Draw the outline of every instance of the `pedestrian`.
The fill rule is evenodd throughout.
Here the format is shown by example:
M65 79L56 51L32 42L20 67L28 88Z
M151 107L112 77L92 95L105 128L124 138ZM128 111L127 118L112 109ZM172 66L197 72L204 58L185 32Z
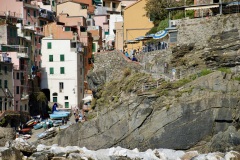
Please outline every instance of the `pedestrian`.
M62 125L64 125L64 118L62 116Z
M79 115L77 113L75 116L75 122L78 123L79 119Z

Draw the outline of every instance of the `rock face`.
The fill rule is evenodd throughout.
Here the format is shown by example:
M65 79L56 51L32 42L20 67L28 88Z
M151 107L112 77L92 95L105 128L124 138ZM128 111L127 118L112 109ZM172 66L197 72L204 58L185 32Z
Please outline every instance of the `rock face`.
M192 21L181 24L179 30L180 39L182 44L171 50L146 53L138 55L138 59L140 59L140 65L135 65L124 60L121 54L113 52L95 56L95 67L92 73L89 74L88 79L91 88L96 92L96 109L92 112L97 112L96 117L82 124L76 124L59 133L53 140L45 143L56 143L62 146L70 146L74 145L95 150L119 146L130 149L139 148L142 152L148 149L163 148L169 148L179 150L189 150L196 149L201 152L207 152L239 150L240 135L239 130L240 103L239 99L240 89L239 75L235 71L235 75L231 72L232 68L226 71L217 71L218 67L237 67L239 50L239 26L234 25L239 21L238 15L232 15L232 17L213 17L213 21L201 22L204 20L198 20L191 26L187 23L194 23ZM180 80L175 82L161 82L148 91L144 91L145 83L142 84L142 90L134 89L141 79L147 77L140 77L134 81L128 81L131 87L128 91L124 90L126 84L122 76L126 67L131 69L149 74L154 78L163 78L168 81L172 79L169 73L174 67L179 75ZM105 90L102 86L110 84L112 80L123 82L114 84L111 89ZM206 36L202 35L197 35L210 27L213 31ZM106 96L110 103L100 103L100 101L104 101L104 97L97 99L99 93ZM227 23L216 31L217 20ZM196 28L201 28L200 32L194 37L195 34L183 37L190 32L195 33ZM163 73L163 66L166 61L169 65L167 73ZM200 71L207 68L214 71L210 74L205 74ZM118 100L113 104L109 96ZM111 92L116 92L113 97ZM113 88L119 88L118 92ZM237 20L233 22L230 20Z
M114 147L107 149L102 149L94 151L93 150L89 150L85 147L81 148L77 146L73 146L61 147L57 145L48 146L42 145L38 145L36 150L31 156L27 156L23 157L19 150L14 149L10 148L0 148L0 159L7 160L22 160L20 159L29 160L50 160L48 159L55 160L81 160L85 159L98 160L134 160L138 159L147 160L187 160L196 160L207 159L211 160L216 159L226 160L233 159L237 159L240 157L240 153L235 151L225 152L227 153L216 152L205 154L200 154L196 151L191 151L187 152L183 151L177 151L170 149L155 149L153 150L149 149L145 152L141 152L136 148L132 150L127 149L119 147Z
M13 141L11 140L15 139L16 134L15 133L13 129L11 128L0 127L0 146L5 146L5 143L8 141Z

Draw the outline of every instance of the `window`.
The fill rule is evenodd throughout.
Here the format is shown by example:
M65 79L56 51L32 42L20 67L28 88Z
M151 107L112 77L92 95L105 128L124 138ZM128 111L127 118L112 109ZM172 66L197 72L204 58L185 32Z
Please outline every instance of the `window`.
M48 42L47 45L47 49L52 49L52 45L51 42Z
M57 97L53 97L53 102L57 102Z
M64 60L64 55L60 55L60 61L64 61L65 59Z
M17 73L17 78L19 81L19 73Z
M49 55L49 62L53 62L53 55Z
M4 71L6 75L7 73L7 66L4 66Z
M54 0L52 0L52 6L55 6L55 4Z
M64 67L60 67L60 74L65 74Z
M80 29L81 32L86 32L86 28L81 26Z
M2 69L2 68L0 63L0 74Z
M152 14L150 14L149 19L152 23L155 19L155 16Z
M0 97L0 111L2 111L2 97Z
M27 12L27 16L30 16L30 10L28 8Z
M68 100L68 96L65 96L64 99L67 100Z
M6 102L4 102L5 106L4 104L5 110L7 110L7 100L6 97L4 101Z
M16 89L16 94L19 94L19 86L17 86Z
M65 27L65 31L71 31L71 28L69 27Z
M64 83L63 82L59 82L59 88L60 92L62 92L64 88Z
M50 67L50 74L54 74L54 68L52 67Z
M109 35L109 32L105 32L105 35Z
M34 17L36 17L36 11L34 11Z
M69 102L65 102L65 108L69 108Z
M103 1L103 6L105 6L105 1Z
M112 8L116 8L116 3L112 3Z
M8 88L8 81L6 80L4 80L4 88Z
M96 45L97 44L93 43L92 48L92 52L96 52Z
M2 80L0 78L0 88L2 88Z
M25 103L25 111L27 111L27 105Z

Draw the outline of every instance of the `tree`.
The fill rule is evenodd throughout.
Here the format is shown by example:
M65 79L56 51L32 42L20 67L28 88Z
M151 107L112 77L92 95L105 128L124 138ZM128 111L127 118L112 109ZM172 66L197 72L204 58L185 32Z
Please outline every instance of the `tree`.
M37 101L39 104L40 115L41 113L42 117L46 111L45 107L46 109L45 105L46 107L46 104L47 98L43 92L38 92L37 95ZM44 109L43 107L44 105Z
M163 20L167 18L168 18L168 11L165 9L168 8L173 7L184 6L186 1L186 5L192 5L194 1L195 0L146 0L146 4L145 9L148 17L154 20L154 24L157 25L158 25L159 21Z

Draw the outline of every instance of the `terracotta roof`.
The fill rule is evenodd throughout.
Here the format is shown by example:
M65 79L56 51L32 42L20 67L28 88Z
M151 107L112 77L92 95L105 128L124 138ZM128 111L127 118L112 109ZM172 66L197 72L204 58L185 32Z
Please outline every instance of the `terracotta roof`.
M134 3L130 5L123 9L125 10L138 3L143 0L139 0Z

